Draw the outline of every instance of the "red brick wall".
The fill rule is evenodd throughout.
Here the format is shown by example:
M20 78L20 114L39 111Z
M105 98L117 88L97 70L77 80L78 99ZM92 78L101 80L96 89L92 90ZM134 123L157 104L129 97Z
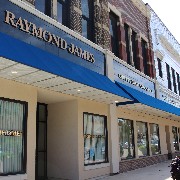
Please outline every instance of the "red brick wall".
M147 39L148 37L148 30L147 19L141 12L132 2L131 0L109 0L109 2L113 5L121 12L122 16L123 23L124 22L126 22L134 31L138 33L140 32L146 36Z

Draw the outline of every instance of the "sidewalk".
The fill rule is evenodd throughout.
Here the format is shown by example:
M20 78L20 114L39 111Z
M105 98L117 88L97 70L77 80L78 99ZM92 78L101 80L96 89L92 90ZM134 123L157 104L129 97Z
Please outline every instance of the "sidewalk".
M164 162L157 164L135 170L124 173L123 173L116 175L105 178L103 179L106 180L172 180L170 172L170 167L167 166L169 166L171 161L168 161Z

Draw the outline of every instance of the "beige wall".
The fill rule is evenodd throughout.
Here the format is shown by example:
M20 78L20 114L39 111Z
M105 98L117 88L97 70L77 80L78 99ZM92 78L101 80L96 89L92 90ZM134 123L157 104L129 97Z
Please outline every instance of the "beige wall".
M47 135L48 133L47 141L48 145L47 149L48 155L48 177L54 177L58 178L78 180L79 179L78 174L78 119L78 103L75 99L74 101L69 101L60 103L50 104L48 106L48 130Z
M84 166L84 147L83 128L83 112L86 112L96 114L103 115L107 116L107 120L109 119L108 110L108 105L94 102L93 101L79 100L78 105L78 140L79 138L78 147L79 165L79 173L80 175L79 180L82 180L99 176L103 176L111 174L110 173L110 165L111 164L107 163L91 166Z
M24 179L33 180L35 179L35 158L36 138L36 113L37 97L37 93L36 89L30 86L26 85L22 85L22 84L0 78L0 97L1 97L18 100L28 102L28 110L27 129L27 175L24 175L3 177L2 180L20 180Z

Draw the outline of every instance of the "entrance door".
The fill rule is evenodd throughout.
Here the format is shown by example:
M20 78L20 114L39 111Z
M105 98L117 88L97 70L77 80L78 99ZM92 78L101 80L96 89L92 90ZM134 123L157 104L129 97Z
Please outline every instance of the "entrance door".
M46 180L47 178L47 105L45 104L38 103L37 106L37 112L36 129L36 180Z

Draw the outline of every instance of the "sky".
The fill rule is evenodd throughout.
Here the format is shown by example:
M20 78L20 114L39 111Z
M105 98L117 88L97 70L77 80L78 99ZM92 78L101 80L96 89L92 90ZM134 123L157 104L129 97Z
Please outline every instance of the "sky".
M148 3L158 16L165 25L169 30L171 33L179 43L180 45L180 0L170 0L172 1L166 0L143 0L144 3Z

